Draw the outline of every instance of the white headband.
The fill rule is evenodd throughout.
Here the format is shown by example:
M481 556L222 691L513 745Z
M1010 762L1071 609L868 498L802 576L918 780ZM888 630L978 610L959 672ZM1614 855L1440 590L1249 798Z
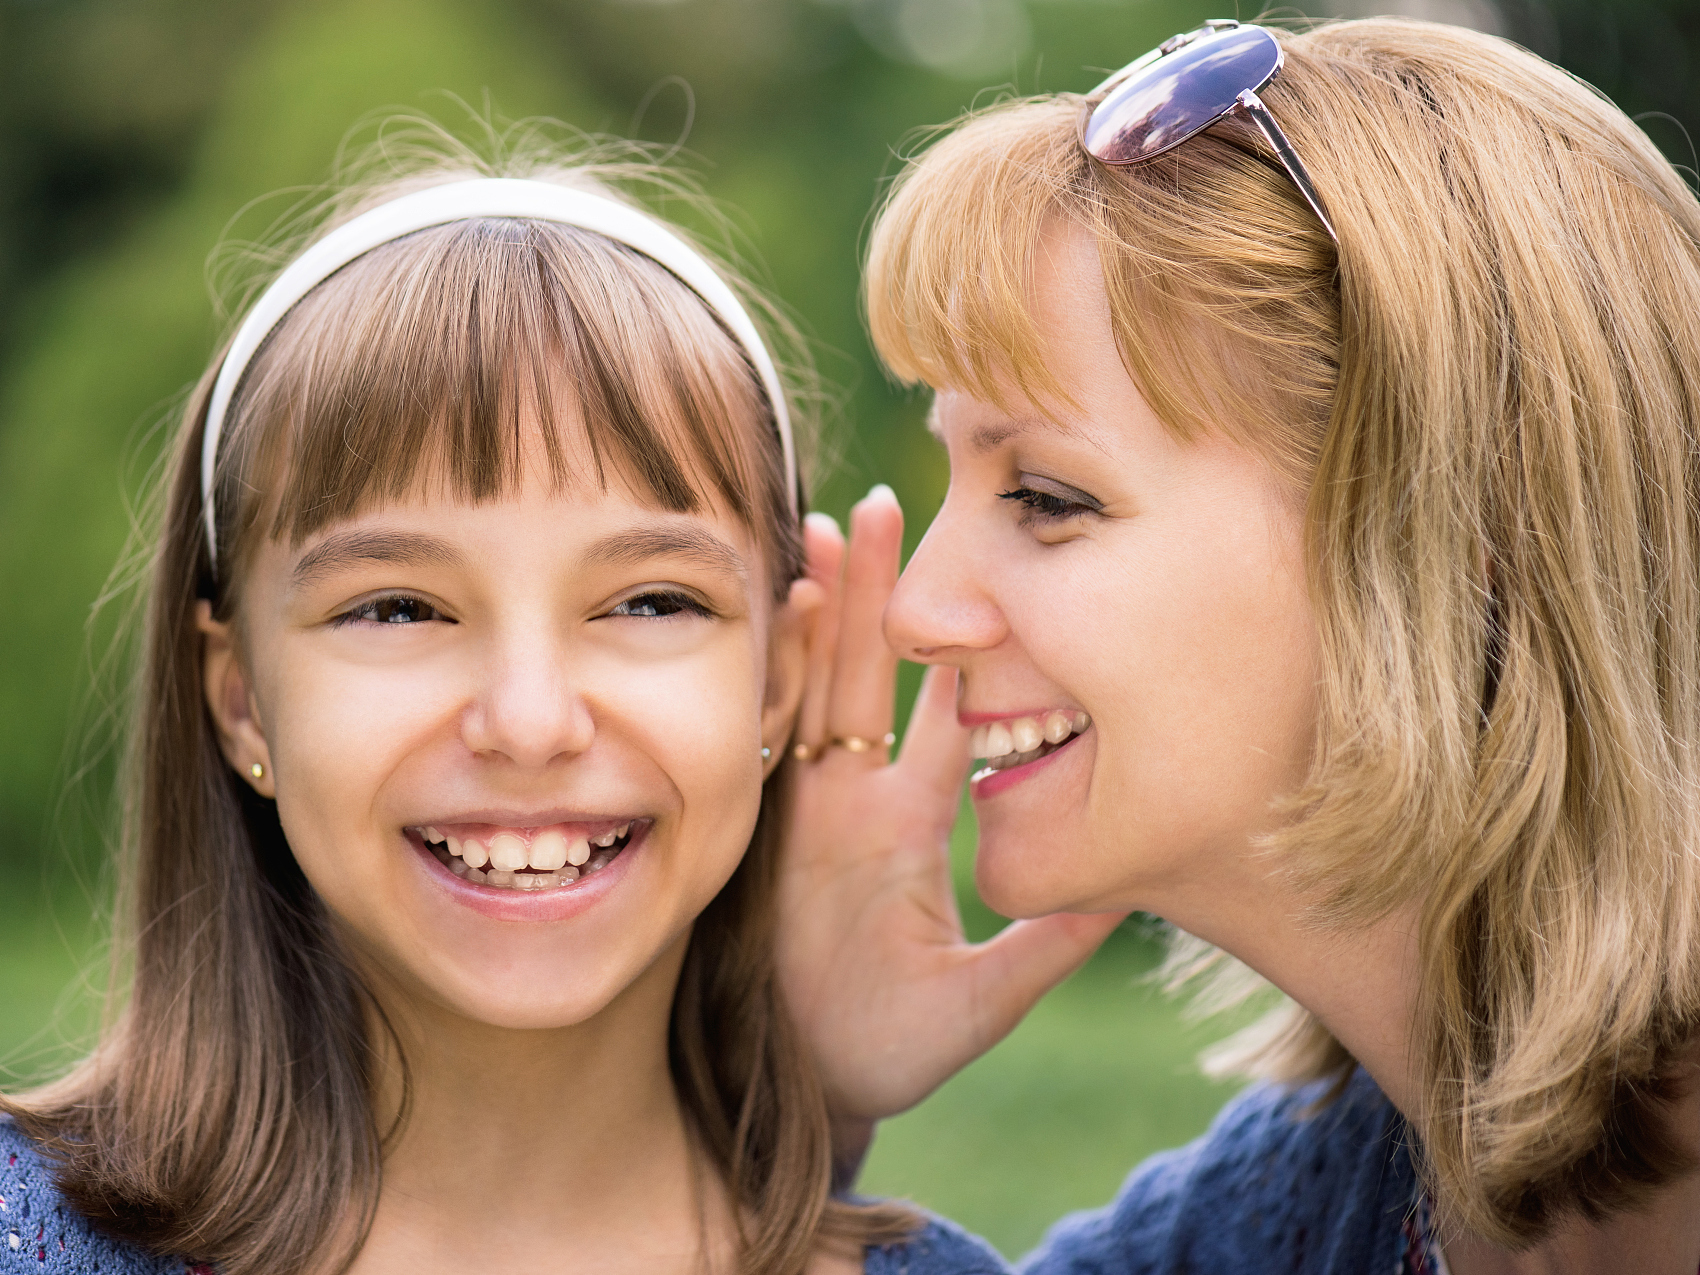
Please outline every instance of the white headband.
M555 222L595 232L628 246L655 260L692 289L740 342L763 383L780 436L792 513L798 510L798 474L793 437L782 385L761 337L731 289L697 251L650 216L608 198L548 182L511 179L473 179L428 188L385 203L336 228L301 253L266 290L241 325L227 353L212 392L204 430L201 481L209 552L216 565L216 519L213 495L217 452L227 408L250 360L276 326L307 293L338 270L374 248L417 231L455 221L482 218L511 218Z

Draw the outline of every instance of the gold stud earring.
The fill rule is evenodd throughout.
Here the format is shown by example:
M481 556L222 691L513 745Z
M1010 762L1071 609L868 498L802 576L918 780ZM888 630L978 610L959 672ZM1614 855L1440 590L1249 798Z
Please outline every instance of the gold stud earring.
M263 764L259 762L255 762L249 767L249 772L253 779L257 781L263 779L265 772Z

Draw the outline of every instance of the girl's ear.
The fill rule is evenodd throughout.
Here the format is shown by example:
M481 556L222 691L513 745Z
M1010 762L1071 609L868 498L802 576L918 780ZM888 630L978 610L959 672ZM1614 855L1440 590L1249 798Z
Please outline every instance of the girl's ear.
M275 798L276 790L269 751L245 670L243 670L231 624L214 620L209 600L196 602L196 627L202 635L202 689L218 734L221 751L230 765L263 797Z
M778 765L795 724L806 681L811 643L821 637L815 619L826 600L826 591L816 580L805 578L792 582L786 602L775 608L768 643L768 670L762 717L763 770L767 775Z

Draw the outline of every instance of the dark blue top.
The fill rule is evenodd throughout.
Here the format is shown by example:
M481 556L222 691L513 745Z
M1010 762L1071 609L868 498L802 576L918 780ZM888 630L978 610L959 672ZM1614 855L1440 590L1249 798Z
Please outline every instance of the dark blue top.
M37 1149L8 1118L0 1117L0 1273L27 1272L35 1275L200 1275L208 1269L178 1258L160 1257L102 1235L63 1201ZM864 1269L867 1275L1006 1275L1007 1267L992 1249L949 1223L931 1218L926 1228L906 1243L868 1249Z
M1204 1137L1185 1147L1153 1156L1136 1168L1110 1206L1064 1218L1019 1266L1021 1275L1203 1275L1248 1272L1265 1275L1387 1275L1400 1271L1410 1239L1405 1229L1420 1199L1405 1123L1367 1074L1359 1069L1338 1101L1312 1115L1307 1111L1326 1089L1320 1085L1294 1090L1259 1084L1225 1107Z

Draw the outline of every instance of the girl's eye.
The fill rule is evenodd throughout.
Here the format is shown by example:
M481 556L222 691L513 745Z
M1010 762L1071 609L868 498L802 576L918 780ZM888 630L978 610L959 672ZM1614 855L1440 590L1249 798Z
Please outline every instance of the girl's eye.
M1016 502L1023 507L1023 520L1056 521L1070 519L1093 511L1094 506L1081 502L1071 500L1059 495L1025 486L998 493L1000 499Z
M361 621L383 625L405 625L434 620L448 620L446 616L435 607L421 599L405 595L385 595L365 602L338 617L338 622Z
M690 595L675 591L657 590L643 593L626 599L615 605L607 614L612 617L667 618L682 615L692 615L704 618L712 618L712 611Z

